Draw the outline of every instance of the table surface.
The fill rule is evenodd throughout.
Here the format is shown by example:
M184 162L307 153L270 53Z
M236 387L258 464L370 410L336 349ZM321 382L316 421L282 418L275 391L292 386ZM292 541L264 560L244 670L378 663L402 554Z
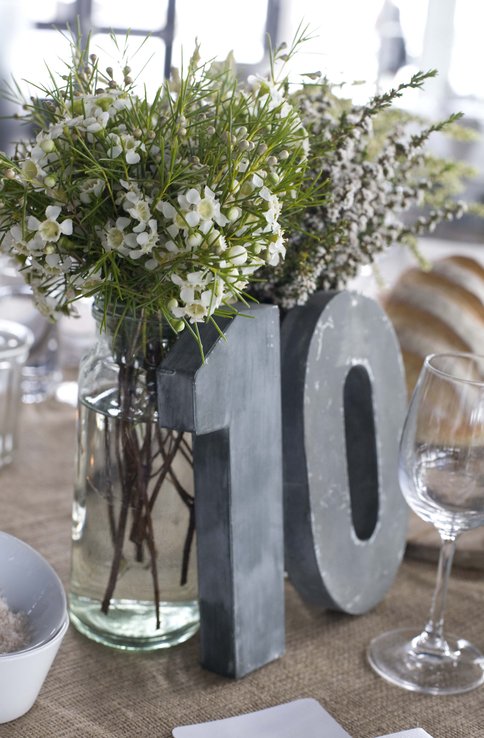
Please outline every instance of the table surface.
M368 615L353 617L331 612L318 612L305 606L288 581L286 585L286 655L237 682L203 670L198 663L198 636L171 650L148 654L123 653L95 644L70 628L34 707L28 714L14 722L0 726L0 736L29 738L146 737L168 738L175 726L231 716L304 697L313 697L331 713L354 738L367 738L419 726L436 738L482 738L484 734L484 687L459 697L425 697L389 685L375 675L366 663L365 650L370 638L387 629L407 625L422 627L426 619L435 575L435 565L408 559L403 563L394 584L383 602ZM51 562L67 586L70 554L70 523L75 435L75 409L52 401L40 405L22 407L18 453L13 464L0 471L0 528L29 542ZM482 573L455 568L449 590L447 619L449 630L465 637L484 650L484 583Z

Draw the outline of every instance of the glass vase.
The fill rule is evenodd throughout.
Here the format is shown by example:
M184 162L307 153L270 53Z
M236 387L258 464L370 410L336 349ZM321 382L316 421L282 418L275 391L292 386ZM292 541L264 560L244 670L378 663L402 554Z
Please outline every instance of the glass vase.
M94 316L101 330L97 343L80 363L77 460L73 510L71 574L69 598L71 620L77 629L93 640L125 650L154 650L171 646L188 639L199 627L194 529L193 470L190 435L160 428L157 419L156 369L170 345L161 321L143 319L143 315L124 314L118 309L112 313L95 304Z

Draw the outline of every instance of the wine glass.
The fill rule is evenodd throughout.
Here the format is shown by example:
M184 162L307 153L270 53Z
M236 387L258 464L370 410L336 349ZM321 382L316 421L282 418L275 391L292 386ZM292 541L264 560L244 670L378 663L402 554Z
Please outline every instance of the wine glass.
M456 694L471 690L484 682L484 656L466 640L444 634L444 612L448 581L457 537L462 531L484 525L484 356L462 353L432 354L426 358L410 403L401 439L399 473L400 484L404 495L411 508L424 520L433 523L441 536L441 547L436 584L428 621L422 633L406 628L384 633L372 640L368 649L368 659L374 670L389 682L410 690L431 694Z

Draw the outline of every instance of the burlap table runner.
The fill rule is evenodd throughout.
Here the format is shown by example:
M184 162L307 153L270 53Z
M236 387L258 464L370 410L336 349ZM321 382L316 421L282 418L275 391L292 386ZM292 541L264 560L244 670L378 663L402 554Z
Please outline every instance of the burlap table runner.
M425 623L436 567L423 562L406 561L385 601L370 614L356 618L328 612L316 613L303 604L288 582L286 589L287 645L285 657L237 682L203 671L198 664L198 637L170 651L145 655L127 654L111 650L86 640L71 627L36 704L25 717L0 727L0 736L29 738L132 737L169 738L173 726L235 715L303 697L315 697L354 738L367 738L420 725L435 738L484 738L484 688L461 696L441 698L421 696L390 686L376 676L366 664L365 650L370 638L388 628ZM0 471L0 528L24 539L46 556L67 584L69 566L75 410L50 402L38 407L23 407L20 446L14 465ZM448 629L466 637L484 650L484 583L480 573L456 569L449 587Z

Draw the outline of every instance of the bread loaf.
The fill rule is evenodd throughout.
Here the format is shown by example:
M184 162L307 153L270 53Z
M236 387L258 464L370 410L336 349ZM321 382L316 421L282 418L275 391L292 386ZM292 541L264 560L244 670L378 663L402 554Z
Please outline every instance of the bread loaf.
M384 307L394 326L400 343L407 376L407 386L409 393L413 390L425 356L431 353L450 351L463 351L484 355L484 268L476 260L463 256L452 256L434 262L430 271L413 268L404 273L383 301Z

